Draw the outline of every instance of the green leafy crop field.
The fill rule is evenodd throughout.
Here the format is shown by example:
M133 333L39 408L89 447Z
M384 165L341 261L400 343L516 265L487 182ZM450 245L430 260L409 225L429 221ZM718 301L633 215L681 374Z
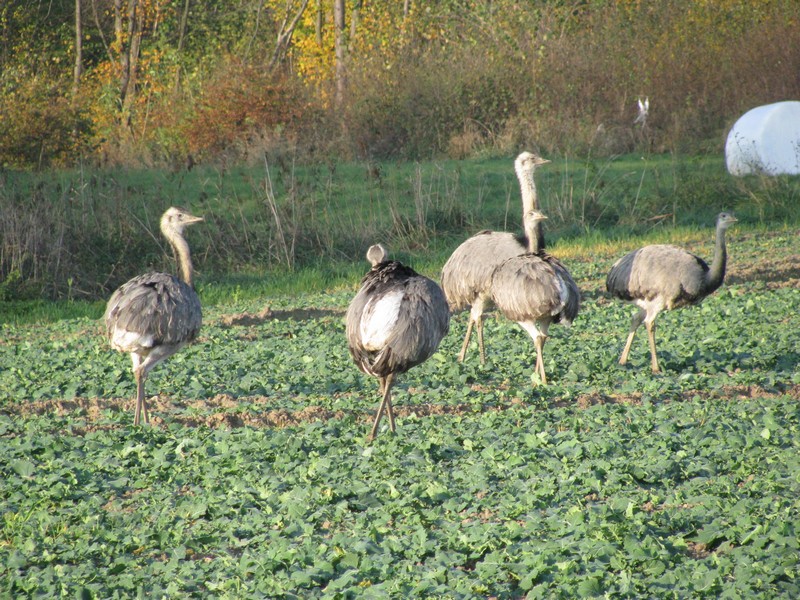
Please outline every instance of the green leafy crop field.
M455 360L465 330L466 314L456 315L438 353L400 378L394 401L399 417L396 435L384 429L371 445L365 439L378 399L376 382L360 373L350 361L344 335L344 313L358 280L322 292L257 300L231 298L206 307L200 339L154 370L148 381L153 426L132 427L134 384L128 357L110 350L97 320L80 317L3 326L0 341L0 597L16 597L555 598L595 597L668 598L795 598L800 596L800 249L796 229L750 232L745 227L729 231L729 268L726 284L699 306L660 315L658 334L662 376L650 374L646 336L639 332L627 367L616 364L633 310L603 293L604 273L626 249L619 244L553 250L571 270L583 293L583 308L571 329L554 326L544 354L549 386L534 385L534 346L518 326L493 313L486 323L487 365L480 366L474 344L463 365ZM703 256L710 257L712 232L709 227L675 241Z

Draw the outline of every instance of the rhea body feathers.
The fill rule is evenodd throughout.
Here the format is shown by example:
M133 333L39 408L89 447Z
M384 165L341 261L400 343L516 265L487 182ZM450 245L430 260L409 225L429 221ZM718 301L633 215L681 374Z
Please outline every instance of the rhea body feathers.
M393 410L391 403L391 389L395 376L427 360L436 350L449 328L449 311L446 299L441 289L436 283L397 261L387 261L385 250L379 252L374 245L367 254L373 267L362 279L360 289L349 305L346 315L346 333L349 351L355 363L362 372L378 378L383 397L369 438L374 438L384 410L388 413L391 431L395 430Z
M183 236L184 227L203 220L178 207L171 207L163 215L160 222L162 232L172 246L179 263L182 279L168 273L154 272L141 275L130 280L115 291L108 302L104 317L108 339L113 349L131 354L134 375L137 385L137 395L134 424L139 424L143 413L145 423L150 422L144 395L144 386L148 374L153 367L170 356L195 339L202 325L202 311L199 299L192 285L193 272L188 244Z
M518 323L533 339L537 354L536 370L543 384L547 383L543 358L543 349L548 336L549 326L553 323L571 324L578 314L580 303L580 292L569 272L560 261L539 248L541 222L548 218L536 209L525 214L524 222L529 242L528 252L508 259L495 269L491 282L492 298L499 310L509 319Z
M483 313L492 306L491 282L493 270L506 259L528 252L528 240L526 235L484 230L463 242L451 255L442 270L442 287L452 311L456 312L471 308L466 334L458 359L464 361L474 325L477 331L481 363L486 361L483 337ZM536 167L551 161L529 152L523 152L515 159L515 171L519 182L524 215L531 210L539 209L534 176ZM537 226L541 247L545 247L540 227Z
M579 307L579 291L573 279L562 263L550 255L526 254L508 260L496 270L493 278L494 298L495 303L504 315L511 320L517 322L525 321L531 318L570 325L577 315Z
M671 310L699 303L707 296L717 290L723 283L726 270L727 258L725 231L737 221L733 215L723 212L718 215L716 224L714 257L710 266L701 258L677 246L660 244L647 246L633 251L616 261L607 275L606 288L613 296L636 305L639 309L633 316L628 337L619 362L626 364L636 330L644 322L647 328L651 355L651 368L654 374L660 372L656 353L655 334L655 321L659 313L665 310Z

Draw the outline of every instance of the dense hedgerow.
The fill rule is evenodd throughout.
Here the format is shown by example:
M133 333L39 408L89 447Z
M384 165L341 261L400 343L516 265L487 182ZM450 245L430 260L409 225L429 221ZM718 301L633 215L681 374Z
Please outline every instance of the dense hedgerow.
M141 1L137 71L123 92L124 55L115 46L105 47L111 12L98 20L84 7L84 74L79 87L73 83L72 24L75 3L62 0L38 11L17 0L0 10L0 22L6 43L0 54L0 163L8 167L70 166L79 161L109 165L181 167L195 160L235 163L289 145L307 157L407 158L454 157L510 153L533 145L551 153L609 155L639 150L688 152L720 149L725 130L741 112L755 105L800 96L800 58L794 50L800 43L800 20L791 0L717 0L644 3L631 0L599 0L566 6L560 2L542 2L526 6L507 0L483 4L440 3L403 14L401 3L361 3L348 7L346 77L339 105L335 102L332 16L307 9L283 61L275 63L275 39L283 8L262 11L263 2L198 8L182 23L182 3ZM645 128L633 125L638 97L650 97L651 112Z

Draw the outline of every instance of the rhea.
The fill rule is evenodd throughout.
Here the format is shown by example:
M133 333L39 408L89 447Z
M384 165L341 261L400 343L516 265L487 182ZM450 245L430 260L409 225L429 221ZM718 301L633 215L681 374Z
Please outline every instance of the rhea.
M679 247L672 245L649 245L631 252L616 261L607 275L606 288L613 296L636 305L639 310L632 316L630 330L619 363L626 365L636 330L644 321L648 333L652 373L660 373L655 342L656 319L660 312L697 304L720 287L724 280L727 258L725 232L737 219L731 214L723 212L718 215L716 223L716 240L713 259L710 267L703 259Z
M545 252L538 246L541 239L541 222L548 218L538 210L532 210L525 213L524 224L528 242L528 252L508 259L496 268L492 276L491 287L493 301L500 311L509 319L518 323L533 339L537 357L535 370L543 384L548 384L544 367L543 352L550 325L554 323L571 324L578 314L580 303L580 292L569 272L559 260Z
M453 253L442 268L442 286L452 312L461 311L470 306L470 314L466 332L458 360L463 362L466 356L473 325L476 329L481 362L485 364L485 351L483 335L483 312L492 307L491 292L491 279L493 270L505 260L529 251L527 236L504 232L484 230L464 241ZM539 210L534 174L537 167L550 161L530 152L522 152L515 160L515 171L519 181L523 208L523 216L533 209ZM541 235L541 229L537 225L537 232Z
M161 216L160 229L171 245L179 263L182 279L168 273L152 272L135 277L117 289L109 299L105 313L105 320L107 336L113 349L131 354L133 373L137 386L134 425L139 425L142 415L145 423L150 423L145 396L145 381L152 368L195 339L201 326L202 318L201 304L193 286L193 271L188 243L183 236L185 227L204 220L179 207L171 207Z
M396 376L423 362L433 355L449 328L449 311L445 295L435 282L397 261L387 260L387 251L381 244L370 246L366 256L373 268L362 278L360 289L349 305L346 315L346 334L350 353L355 363L362 372L378 378L382 398L369 437L370 441L375 438L383 413L387 414L391 431L396 431L391 392Z

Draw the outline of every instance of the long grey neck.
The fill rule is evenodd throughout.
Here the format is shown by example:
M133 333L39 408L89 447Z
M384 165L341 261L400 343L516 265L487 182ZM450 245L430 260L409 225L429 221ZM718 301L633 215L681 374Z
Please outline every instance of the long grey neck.
M531 253L538 254L544 249L544 245L542 237L542 232L543 230L541 221L538 221L533 224L526 224L525 230L528 243L528 251Z
M540 210L538 199L533 170L529 170L517 169L517 175L520 185L523 210L523 218L530 210ZM526 234L529 241L535 237L538 245L538 250L544 250L545 244L543 229L543 224L539 220L534 227L535 235L531 235L526 227Z
M181 277L183 281L193 288L193 268L190 253L189 246L185 239L177 232L173 232L168 238L173 247L179 266L181 273Z
M539 210L537 193L532 170L519 170L517 174L520 186L522 199L523 211L523 215L534 209Z
M717 289L722 285L725 275L727 258L725 236L725 227L717 227L716 232L716 240L714 254L711 266L707 275L706 286L707 293L711 293Z
M535 224L535 231L534 235L537 248L536 252L543 252L546 246L543 225L544 224L540 221Z

